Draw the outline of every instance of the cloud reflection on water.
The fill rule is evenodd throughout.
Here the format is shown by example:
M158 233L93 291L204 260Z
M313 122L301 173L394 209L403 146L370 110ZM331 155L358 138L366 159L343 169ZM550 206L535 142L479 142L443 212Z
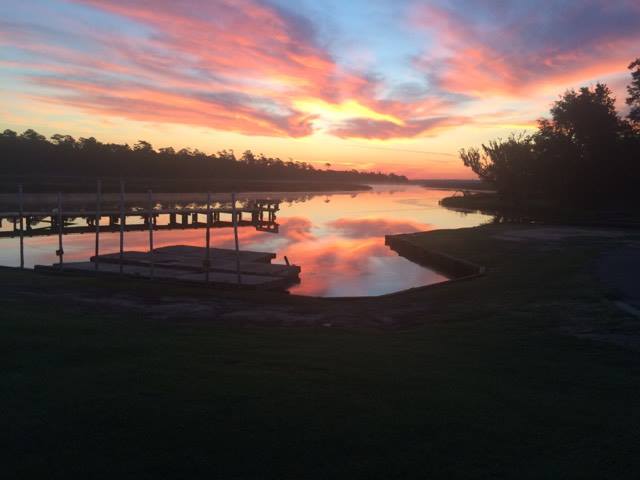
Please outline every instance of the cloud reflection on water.
M463 214L441 208L437 202L451 192L430 190L412 186L390 188L379 186L372 191L356 194L332 194L330 203L325 202L327 195L301 196L300 200L282 204L277 220L280 225L279 234L258 231L250 227L240 228L240 249L277 252L276 262L283 263L286 255L291 262L302 266L301 283L291 289L292 293L321 296L376 295L441 281L444 277L401 257L384 245L384 235L421 231L437 228L454 228L477 225L489 221L490 217L479 214ZM27 265L55 263L56 259L57 236L25 238ZM178 244L203 246L205 241L205 229L179 229L154 231L154 246L159 247ZM65 261L86 261L94 252L94 234L64 235ZM17 239L1 239L0 244L0 264L17 265ZM136 231L125 234L125 249L147 251L149 243L148 231ZM226 228L211 230L211 246L219 248L234 248L233 229ZM102 233L100 249L103 253L117 252L119 247L118 233ZM161 217L158 223L167 223L168 219Z

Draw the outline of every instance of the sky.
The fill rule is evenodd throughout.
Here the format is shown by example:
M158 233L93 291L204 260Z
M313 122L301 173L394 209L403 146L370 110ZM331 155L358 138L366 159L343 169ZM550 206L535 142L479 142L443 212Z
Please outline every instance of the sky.
M531 129L564 90L605 81L613 90L623 113L629 63L640 54L640 0L630 0L168 0L0 0L0 128L21 131L31 127L46 135L61 133L130 145L143 138L156 147L192 147L212 154L221 149L245 150L312 163L318 168L357 169L402 173L412 178L472 178L457 156L459 149Z

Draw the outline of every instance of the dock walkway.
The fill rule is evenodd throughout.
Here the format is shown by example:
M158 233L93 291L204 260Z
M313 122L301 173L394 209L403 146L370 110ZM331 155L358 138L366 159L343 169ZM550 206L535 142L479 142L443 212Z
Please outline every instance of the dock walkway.
M14 227L10 230L0 231L0 238L7 237L12 238L20 235L20 221L22 217L25 227L21 234L27 236L44 236L56 234L59 221L63 224L65 234L95 232L98 222L100 232L116 232L122 228L126 231L146 230L150 222L154 230L190 228L203 228L208 225L212 228L228 228L235 224L239 227L251 226L263 231L278 232L276 218L280 202L268 200L255 200L244 206L239 206L235 209L228 207L206 208L202 207L160 208L147 209L137 208L122 210L107 209L98 211L89 209L64 209L60 212L55 208L50 210L0 211L0 229L6 219ZM167 224L162 225L158 224L158 219L161 215L169 217ZM74 225L75 219L84 219L87 225ZM142 219L143 223L128 223L127 219ZM44 227L33 228L33 225L48 224ZM108 224L103 224L102 218L108 218Z

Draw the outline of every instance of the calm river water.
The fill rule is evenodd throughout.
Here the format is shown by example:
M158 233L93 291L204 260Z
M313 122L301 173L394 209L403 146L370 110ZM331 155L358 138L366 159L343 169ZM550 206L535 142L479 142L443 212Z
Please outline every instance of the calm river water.
M364 192L319 194L268 194L238 195L239 201L250 197L278 199L282 201L277 218L279 233L260 232L252 227L240 228L240 249L276 252L278 256L275 262L284 264L284 256L302 268L301 283L289 289L292 293L308 295L329 296L378 295L445 280L442 275L404 259L384 245L384 235L447 228L468 227L490 222L491 216L474 213L461 213L442 208L437 202L453 192L427 189L417 186L375 186L373 190ZM36 264L51 264L56 262L57 236L25 237L25 264L30 267ZM154 243L156 247L179 244L204 246L205 229L185 230L165 230L154 232ZM91 234L69 234L64 236L65 261L86 261L93 253L95 237ZM1 238L0 243L0 265L15 266L19 263L18 238ZM145 251L148 247L148 232L126 232L124 249ZM155 201L164 206L199 204L198 195L183 195L156 196ZM212 247L233 248L233 229L212 229ZM101 233L100 253L118 252L119 240L118 233ZM1 230L8 231L14 228L5 221ZM169 219L161 217L157 223L166 224ZM216 198L223 199L229 195L217 194ZM63 199L67 205L73 200ZM79 220L77 225L87 225ZM86 207L91 208L89 199ZM206 196L200 195L205 202Z

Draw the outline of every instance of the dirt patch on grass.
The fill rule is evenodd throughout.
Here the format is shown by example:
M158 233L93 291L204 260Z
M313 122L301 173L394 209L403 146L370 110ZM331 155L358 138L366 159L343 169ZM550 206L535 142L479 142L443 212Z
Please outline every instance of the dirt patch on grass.
M628 313L638 316L636 312L640 311L640 242L630 242L623 246L606 250L599 258L597 270L599 279L608 290L610 295L623 304L622 306ZM623 306L628 304L628 309Z

